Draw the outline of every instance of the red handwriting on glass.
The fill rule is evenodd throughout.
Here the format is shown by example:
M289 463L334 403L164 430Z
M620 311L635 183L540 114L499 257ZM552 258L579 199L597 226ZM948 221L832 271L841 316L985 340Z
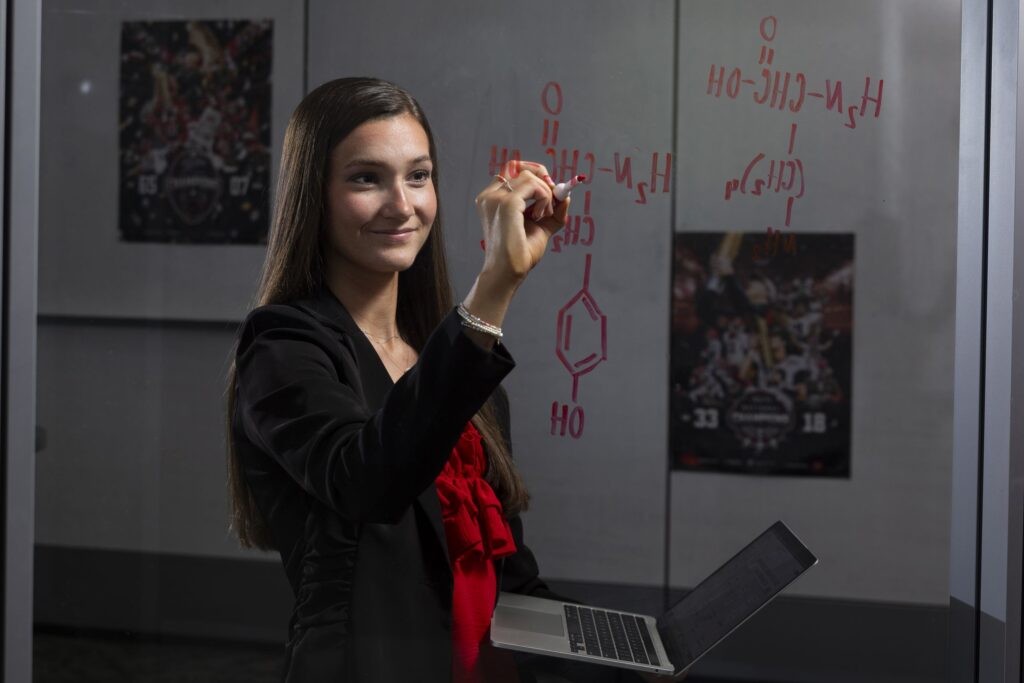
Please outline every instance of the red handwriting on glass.
M564 182L577 175L582 174L587 176L586 184L593 183L599 173L615 179L616 184L636 192L635 203L646 204L650 195L669 192L671 187L672 156L670 152L655 152L651 154L650 175L641 179L633 177L633 157L615 152L611 164L600 162L595 152L576 148L558 147L560 127L558 116L562 113L565 101L560 83L551 80L542 89L540 100L544 115L541 132L542 160L556 182ZM522 161L522 153L520 149L494 145L490 149L489 174L499 174L509 160Z
M758 29L761 45L756 67L751 74L738 67L711 64L705 94L718 99L724 97L735 101L748 91L753 103L764 108L796 114L804 111L809 98L822 101L825 111L835 111L842 117L843 125L851 130L857 128L858 121L870 115L877 119L882 112L884 79L866 76L859 102L846 105L842 80L824 79L824 88L813 85L803 71L790 71L773 68L777 50L773 46L779 26L776 16L766 16L761 19ZM785 196L785 227L791 226L795 201L804 196L807 186L803 161L794 155L797 125L794 121L790 126L787 154L777 156L765 151L756 151L738 174L724 182L724 201L730 201L740 194L752 197ZM768 239L763 247L754 246L755 258L776 254L779 232L768 226ZM795 253L795 234L787 237L785 253Z
M572 400L577 402L579 378L591 372L602 362L607 359L607 319L601 310L596 300L589 290L591 255L586 253L583 287L558 311L556 339L556 354L573 378Z
M785 236L779 230L775 230L769 225L763 244L754 244L752 248L752 256L755 261L761 261L768 260L774 257L779 253L781 243L782 251L786 254L793 255L797 254L796 234L791 233Z
M843 125L851 129L856 128L858 118L863 119L869 112L876 118L880 117L883 101L884 79L874 79L870 76L865 76L863 91L859 102L846 106L844 102L843 82L839 80L825 79L823 88L810 85L804 72L783 71L771 68L775 55L775 49L769 45L774 41L778 25L777 19L772 15L761 19L759 33L765 44L761 46L758 64L762 66L759 76L745 78L742 68L714 64L710 66L706 94L718 98L723 96L734 100L740 97L748 88L753 101L770 109L800 113L809 98L818 99L824 104L826 111L835 111L842 117Z
M588 252L585 256L585 264L582 288L558 311L555 349L556 355L573 378L572 402L577 404L580 377L591 372L607 359L607 319L589 289L591 256ZM551 410L551 436L563 436L567 434L576 440L582 436L585 416L582 406L576 405L571 408L554 400Z
M671 192L672 153L656 153L651 154L650 173L644 180L637 180L633 175L633 157L614 152L612 166L598 166L598 160L594 152L574 149L548 147L543 154L542 161L548 168L555 182L564 182L577 175L582 174L587 176L586 184L592 183L599 173L613 177L617 185L636 191L635 204L646 204L650 195ZM520 149L491 145L488 173L492 175L499 174L509 160L520 162L523 157ZM557 127L546 118L545 134L554 129L552 135L557 134Z
M562 252L562 246L574 246L579 245L588 247L593 244L596 234L596 226L593 218L590 213L591 191L587 189L584 193L582 215L568 214L566 226L551 238L552 251L556 253Z
M724 200L729 202L736 194L751 195L757 197L773 194L786 194L786 211L785 224L788 228L791 223L793 206L796 200L804 197L805 189L804 168L801 159L792 157L797 129L797 124L793 123L791 127L787 158L768 159L764 152L758 152L746 165L741 175L725 181Z
M650 175L645 175L647 159L635 160L632 156L614 152L610 162L602 163L595 152L559 145L559 137L564 132L559 117L566 106L565 92L559 83L550 80L540 92L540 104L544 115L540 129L541 159L555 182L564 182L577 175L585 175L584 187L577 187L566 226L550 239L552 253L567 253L578 248L591 249L598 238L597 222L591 212L592 185L599 178L610 178L618 186L633 191L633 203L646 204L658 194L667 194L671 191L672 153L655 151L650 158ZM584 435L585 413L580 401L580 377L593 371L607 359L607 319L590 290L591 256L588 250L584 256L583 288L558 310L556 324L555 355L573 378L571 404L553 401L551 406L550 435L578 439ZM523 154L519 148L491 145L488 169L491 175L501 174L509 162L522 162ZM510 173L517 174L519 163L513 163Z

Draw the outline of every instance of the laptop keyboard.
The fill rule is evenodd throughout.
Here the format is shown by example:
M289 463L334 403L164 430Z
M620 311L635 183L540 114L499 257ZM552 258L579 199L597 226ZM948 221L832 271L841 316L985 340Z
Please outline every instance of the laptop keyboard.
M573 605L564 605L571 651L575 653L585 652L586 654L636 663L660 665L646 622L641 618L628 614Z

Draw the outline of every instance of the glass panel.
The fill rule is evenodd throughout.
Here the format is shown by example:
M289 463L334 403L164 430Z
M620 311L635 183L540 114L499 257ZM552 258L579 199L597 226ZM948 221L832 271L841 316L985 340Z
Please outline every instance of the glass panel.
M702 160L679 185L675 280L678 297L673 353L679 356L674 384L672 584L691 586L770 520L784 519L821 560L766 613L721 647L707 667L725 673L744 660L769 678L829 679L841 670L858 670L873 680L945 679L949 579L950 503L953 438L958 83L960 24L958 3L781 3L720 2L683 4L680 23L680 158Z
M37 459L36 679L279 680L294 602L345 578L314 553L284 569L278 553L240 549L228 527L229 499L225 473L225 394L238 326L252 307L264 257L286 121L307 90L341 75L372 74L408 87L428 114L438 150L436 173L455 302L466 298L483 263L475 197L515 158L542 162L557 182L587 176L573 192L568 225L554 234L504 320L504 344L518 365L506 379L515 461L532 495L524 533L551 590L584 602L658 616L764 529L782 518L820 562L696 665L690 679L764 681L945 680L950 573L960 38L959 2L903 2L612 2L454 6L423 3L199 2L91 3L57 0L44 3L39 257L38 416L47 444ZM443 545L430 527L445 528L428 487L398 518L370 528L359 552L390 558L358 586L417 586L421 597L375 643L448 642L432 628L406 633L407 623L446 604ZM341 534L346 512L302 494L289 513L308 524L284 551L312 547L315 533ZM267 477L282 489L322 482L313 471L292 478L276 463ZM535 662L573 680L594 680L594 672ZM353 332L344 343L374 349L371 338ZM361 382L381 368L356 363Z
M38 370L38 418L47 442L37 461L36 645L35 680L276 680L284 652L264 645L283 643L292 597L271 555L242 551L228 530L224 446L225 387L234 336L258 277L269 222L271 181L288 115L302 93L303 2L150 2L131 5L60 0L45 3L43 15Z

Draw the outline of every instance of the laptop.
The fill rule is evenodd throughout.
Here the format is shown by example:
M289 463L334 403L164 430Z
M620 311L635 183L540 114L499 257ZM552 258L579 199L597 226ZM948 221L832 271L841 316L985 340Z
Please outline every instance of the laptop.
M645 615L604 609L509 593L501 593L492 618L491 639L494 646L508 649L585 661L653 673L676 675L686 670L754 614L818 560L782 521L774 524L704 580L658 619Z

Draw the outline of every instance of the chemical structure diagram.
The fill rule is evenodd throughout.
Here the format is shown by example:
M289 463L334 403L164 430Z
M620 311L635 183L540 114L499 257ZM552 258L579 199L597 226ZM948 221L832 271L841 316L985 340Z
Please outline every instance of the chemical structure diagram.
M823 88L811 83L804 72L783 71L772 67L776 54L773 44L778 28L778 19L771 15L760 20L759 33L762 43L757 64L761 67L759 76L751 77L740 68L711 64L705 94L716 99L726 98L734 100L749 92L753 102L761 108L797 114L805 110L809 102L816 100L822 103L824 110L837 112L845 127L852 130L870 113L877 119L881 114L883 99L884 80L865 76L863 92L858 103L845 105L843 81L826 79ZM772 158L764 151L757 152L739 174L724 183L724 201L730 201L738 195L761 197L780 195L785 197L785 227L791 227L794 204L805 195L807 186L803 161L794 155L798 123L793 122L790 126L786 156ZM769 239L778 234L769 224L767 231Z
M655 152L651 154L650 175L644 180L638 180L633 171L634 160L631 156L613 152L611 165L601 162L593 150L557 148L561 122L556 117L561 114L564 103L561 85L553 80L544 86L541 96L541 104L546 115L540 141L544 151L540 161L549 169L555 182L563 182L576 175L582 174L587 176L587 184L593 183L600 173L613 178L618 186L635 191L635 204L647 204L650 195L661 193L667 194L671 188L672 153L668 152ZM500 173L510 160L522 161L522 152L518 149L491 145L489 171L492 175Z
M634 204L645 204L656 195L670 193L673 156L670 152L655 152L650 155L650 176L634 176L634 159L628 155L613 152L611 164L602 164L593 151L558 147L560 124L559 117L564 105L562 86L551 80L543 87L540 100L544 113L540 142L544 150L541 161L547 167L555 182L563 182L581 173L587 177L583 187L578 187L573 197L574 207L579 206L578 193L583 190L582 213L569 213L566 226L552 237L549 243L553 253L566 254L581 248L585 250L582 287L557 311L554 354L572 378L571 404L555 400L551 402L550 437L580 439L584 434L585 412L580 402L580 378L595 371L608 357L608 320L590 289L592 258L590 250L595 246L598 234L597 225L591 213L591 184L602 178L613 179L617 186L632 191ZM490 175L499 174L509 161L522 161L521 150L491 145L489 171Z
M558 309L558 322L555 345L555 354L572 377L572 402L576 402L580 394L580 378L598 367L608 356L608 320L590 290L590 254L586 254L583 275L583 288L564 305ZM575 333L578 339L583 336L590 344L572 346L572 321L579 321L575 326Z

